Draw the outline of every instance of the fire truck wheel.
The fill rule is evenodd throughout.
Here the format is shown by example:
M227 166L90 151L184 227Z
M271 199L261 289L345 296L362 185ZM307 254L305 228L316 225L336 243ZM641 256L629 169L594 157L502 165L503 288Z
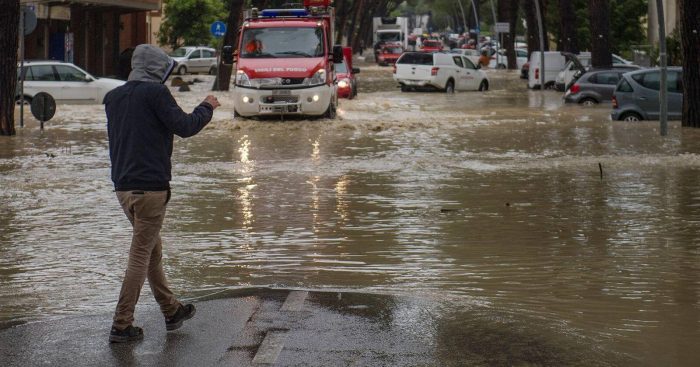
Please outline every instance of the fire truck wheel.
M331 103L328 108L326 112L324 113L324 117L330 119L335 119L336 117L336 106L332 103Z

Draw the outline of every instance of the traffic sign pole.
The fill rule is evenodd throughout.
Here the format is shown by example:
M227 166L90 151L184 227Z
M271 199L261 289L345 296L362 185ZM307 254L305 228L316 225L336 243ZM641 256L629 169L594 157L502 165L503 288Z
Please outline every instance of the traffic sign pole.
M211 24L210 30L213 36L218 39L222 38L226 33L227 27L225 23L221 21L216 21ZM219 89L219 69L221 65L221 53L223 42L221 42L217 48L217 62L216 69L217 75L215 81L214 89L218 91Z

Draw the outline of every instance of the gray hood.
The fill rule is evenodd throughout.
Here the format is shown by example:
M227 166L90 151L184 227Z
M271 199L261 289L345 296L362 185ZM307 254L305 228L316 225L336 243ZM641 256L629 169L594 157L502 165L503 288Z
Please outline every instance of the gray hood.
M129 75L128 81L139 81L163 83L167 79L177 63L164 52L164 51L157 47L149 44L140 44L135 49L131 61L132 70Z

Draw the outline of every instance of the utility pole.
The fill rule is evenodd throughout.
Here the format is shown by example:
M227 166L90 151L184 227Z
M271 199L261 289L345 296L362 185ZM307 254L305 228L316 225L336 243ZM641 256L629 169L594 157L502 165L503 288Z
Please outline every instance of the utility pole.
M663 4L663 0L656 0L657 5L657 9L659 36L660 74L660 88L659 92L660 114L659 118L660 120L660 135L665 137L668 133L667 113L667 49L666 44L665 19Z
M468 34L469 32L467 24L465 12L462 4L461 0L457 0L458 3L462 14L463 22L466 33Z
M534 0L535 5L537 14L538 25L539 29L540 51L540 74L539 72L540 80L540 91L544 91L545 87L544 83L545 77L544 78L545 66L545 49L544 38L545 40L543 29L543 24L542 15L540 9L540 0Z

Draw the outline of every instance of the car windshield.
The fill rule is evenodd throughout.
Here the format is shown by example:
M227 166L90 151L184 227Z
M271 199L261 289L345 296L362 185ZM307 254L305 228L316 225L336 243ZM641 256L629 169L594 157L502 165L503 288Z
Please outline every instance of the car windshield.
M336 63L335 66L336 73L347 73L347 67L344 61L340 63Z
M406 53L396 62L399 64L407 64L428 65L433 65L433 55L428 53Z
M247 29L243 35L242 42L241 58L283 58L294 57L298 58L319 57L324 55L324 43L323 30L319 27L315 28L303 27L293 28L257 28Z
M178 48L171 53L170 52L169 56L174 57L184 57L186 56L188 51L189 51L189 48L181 47L179 48Z
M400 54L403 52L402 48L398 47L389 47L384 49L384 53L396 54Z

